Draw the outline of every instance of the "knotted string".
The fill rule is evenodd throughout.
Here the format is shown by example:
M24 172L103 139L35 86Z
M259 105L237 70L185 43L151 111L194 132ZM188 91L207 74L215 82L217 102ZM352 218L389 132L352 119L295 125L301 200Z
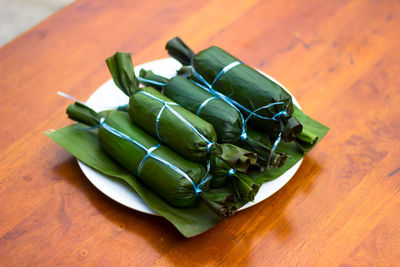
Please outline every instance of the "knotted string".
M87 131L98 128L102 127L109 132L114 135L122 139L135 144L137 146L147 153L138 166L137 171L137 175L140 176L144 165L148 158L152 158L162 163L176 172L181 175L191 183L194 189L196 196L198 196L202 191L202 186L209 181L213 177L209 175L210 167L210 163L208 160L207 166L206 173L197 186L192 179L183 171L179 168L164 159L153 153L157 148L161 147L161 144L158 144L147 149L146 147L137 141L131 138L127 135L117 130L105 123L105 118L103 117L99 120L99 124L92 127L86 128L79 127L78 129Z
M208 153L209 153L211 148L215 143L214 143L210 141L203 135L190 123L183 117L171 107L172 105L176 106L180 106L179 104L172 102L168 102L161 99L147 92L143 91L139 91L138 93L143 94L163 104L163 106L160 110L156 118L156 132L158 137L160 141L162 141L162 137L160 136L159 129L159 122L162 114L165 109L167 109L178 118L193 131L198 135L207 143L207 147L206 148Z
M212 176L213 175L209 175L210 168L211 164L209 159L206 166L206 173L202 180L200 182L197 186L194 186L194 190L196 195L198 196L202 191L201 186L205 184L209 181L211 180Z
M236 170L232 168L230 168L228 172L228 176L230 177L231 175L236 174Z
M140 176L143 166L146 161L149 157L151 157L153 151L157 149L157 148L161 146L161 144L156 144L158 145L155 145L150 148L146 151L146 155L145 156L142 160L138 166L137 171L137 175Z
M276 114L272 117L266 117L255 113L263 109L266 109L276 105L283 105L285 102L274 102L256 109L252 111L248 109L234 100L219 92L212 87L215 85L222 75L226 73L235 67L243 63L239 61L236 61L229 64L222 69L217 75L211 84L206 81L204 77L197 72L192 63L192 71L195 77L204 84L201 84L192 80L192 82L215 96L207 99L202 103L196 113L196 115L199 115L201 111L207 103L213 99L220 98L228 104L236 109L240 115L242 122L242 127L241 140L244 141L246 140L248 136L246 130L246 125L249 119L253 116L261 119L277 121L277 122L281 121L281 116L288 115L287 111L284 110ZM271 150L275 151L281 140L281 132L280 132ZM240 109L248 113L250 113L245 120L244 117Z

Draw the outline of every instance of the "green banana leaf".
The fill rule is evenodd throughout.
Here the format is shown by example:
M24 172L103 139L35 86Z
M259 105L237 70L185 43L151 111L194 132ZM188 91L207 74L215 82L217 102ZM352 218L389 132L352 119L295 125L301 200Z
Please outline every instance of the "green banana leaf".
M264 107L272 103L279 102L283 103L259 110L256 114L271 118L280 113L279 120L271 120L261 119L256 116L252 116L249 122L250 123L264 132L268 133L271 138L276 139L281 131L284 130L282 137L287 142L293 141L297 135L301 132L302 128L298 121L292 117L294 107L291 96L281 87L276 83L249 66L245 64L239 64L220 75L222 70L226 67L235 62L240 62L237 58L218 47L214 46L201 51L195 55L183 42L179 37L175 37L167 43L166 48L170 55L185 65L189 62L193 69L204 78L205 82L211 85L214 89L236 101L246 108L251 111Z
M157 194L146 186L107 155L101 148L96 134L92 132L79 130L79 124L68 126L58 130L46 133L51 139L64 148L74 156L85 164L110 177L120 179L124 181L135 190L152 209L172 223L184 236L191 237L202 233L210 229L223 219L213 212L205 202L199 201L194 207L186 208L178 208L171 205L165 201ZM283 167L269 170L262 172L256 172L251 175L254 181L260 185L265 181L276 179L278 177L300 160L304 155L294 143L284 144L283 142L278 148L286 153L290 156ZM319 143L329 129L325 126L309 117L299 110L295 109L294 113L305 128L315 133L318 137ZM226 202L226 193L222 187L221 189L214 189L222 192L218 198L216 193L215 201ZM239 205L245 205L244 201Z

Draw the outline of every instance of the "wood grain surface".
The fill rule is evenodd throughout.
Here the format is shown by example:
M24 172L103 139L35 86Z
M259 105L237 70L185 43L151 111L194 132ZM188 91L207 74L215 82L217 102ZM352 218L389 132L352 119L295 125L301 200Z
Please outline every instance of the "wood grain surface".
M215 266L400 266L400 1L317 1L313 0L295 1L220 0L198 1L181 1L79 0L0 49L0 266ZM164 219L140 213L117 204L99 191L85 178L73 157L43 134L45 130L60 128L71 123L64 113L69 100L56 96L58 89L84 100L110 77L104 59L118 50L132 52L134 65L167 56L164 47L166 41L179 34L196 52L214 44L224 48L247 63L275 77L295 95L306 113L330 127L328 135L305 159L300 169L287 185L267 200L239 213L207 232L187 240Z

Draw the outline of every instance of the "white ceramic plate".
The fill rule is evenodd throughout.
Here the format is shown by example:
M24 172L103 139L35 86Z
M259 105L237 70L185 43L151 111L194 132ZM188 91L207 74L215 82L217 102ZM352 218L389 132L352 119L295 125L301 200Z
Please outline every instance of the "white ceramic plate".
M139 195L124 182L107 176L78 161L78 163L83 172L95 187L112 199L127 207L149 214L159 215L149 207ZM121 92L110 79L96 90L89 98L86 103L95 110L99 111L116 107L128 103L128 97ZM256 197L254 202L250 202L243 206L240 210L242 210L258 203L269 197L285 185L293 176L301 165L302 159L278 178L272 181L266 182L262 185ZM136 75L143 68L152 70L156 73L169 78L175 75L177 70L181 67L181 64L172 58L166 58L160 60L152 61L135 67ZM296 99L292 95L294 104L300 107ZM275 79L263 73L265 75L279 84ZM280 84L286 91L288 90Z

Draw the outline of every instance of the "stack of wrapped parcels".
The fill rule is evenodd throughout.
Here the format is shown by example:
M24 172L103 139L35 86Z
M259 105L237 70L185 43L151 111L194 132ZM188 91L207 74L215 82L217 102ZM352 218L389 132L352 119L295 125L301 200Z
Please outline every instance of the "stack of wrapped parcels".
M78 123L46 134L78 159L98 171L113 178L119 178L127 182L154 211L167 219L185 236L189 237L202 233L215 225L222 219L226 219L247 202L253 201L263 183L277 178L290 168L318 143L327 132L328 128L307 116L293 104L291 95L278 84L220 48L213 46L195 54L178 36L167 43L166 48L170 56L183 63L175 77L169 79L142 68L136 77L129 53L119 52L105 60L116 86L129 97L129 103L112 110L97 112L78 100L67 108L68 117Z

